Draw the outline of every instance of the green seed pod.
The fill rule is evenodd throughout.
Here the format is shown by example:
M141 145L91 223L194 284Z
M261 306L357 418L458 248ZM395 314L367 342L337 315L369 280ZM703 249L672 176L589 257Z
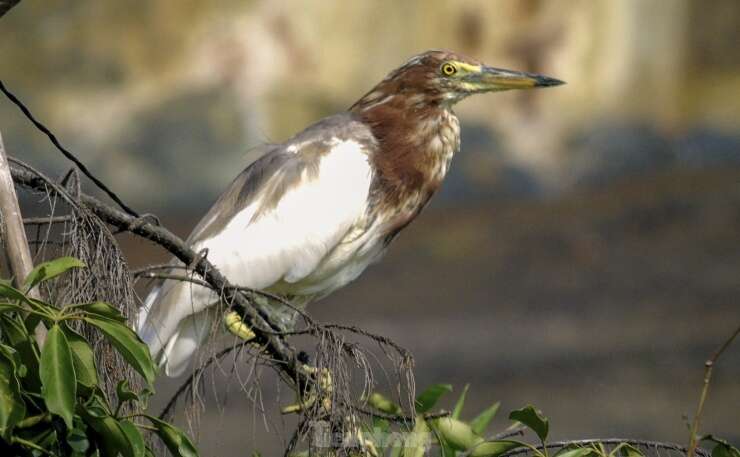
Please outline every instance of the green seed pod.
M490 441L477 444L470 453L470 457L492 457L499 456L513 449L519 448L523 445L517 441L503 440L496 441Z
M412 432L408 433L404 442L403 457L424 457L427 450L431 443L431 436L430 431L423 417L417 415L415 427Z
M485 440L475 433L468 424L450 417L443 417L434 421L435 427L449 445L458 450L467 450L483 442Z
M396 404L392 401L386 397L378 393L373 393L368 397L367 401L370 406L380 411L390 414L401 414L402 412L401 408Z

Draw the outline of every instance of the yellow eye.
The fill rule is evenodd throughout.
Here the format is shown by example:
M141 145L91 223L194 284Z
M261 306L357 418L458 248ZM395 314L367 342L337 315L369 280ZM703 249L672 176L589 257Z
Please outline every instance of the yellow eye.
M455 66L449 63L445 63L442 67L442 73L447 76L451 76L455 74L457 70Z

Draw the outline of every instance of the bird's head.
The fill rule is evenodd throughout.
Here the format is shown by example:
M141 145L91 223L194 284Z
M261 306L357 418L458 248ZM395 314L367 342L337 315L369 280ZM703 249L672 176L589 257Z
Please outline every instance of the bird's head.
M428 104L439 103L450 106L473 94L514 89L525 89L560 85L565 82L549 77L536 74L501 69L488 66L474 59L452 52L435 50L423 53L413 57L403 65L390 73L387 77L353 107L367 106L388 101L400 101L395 97L400 97L413 104Z

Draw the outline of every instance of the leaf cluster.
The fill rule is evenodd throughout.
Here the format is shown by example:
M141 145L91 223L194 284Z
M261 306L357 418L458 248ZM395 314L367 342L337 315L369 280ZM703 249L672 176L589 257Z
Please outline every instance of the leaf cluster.
M390 434L391 422L382 418L374 419L372 429L366 427L361 439L364 450L361 454L378 456L401 457L421 457L428 454L433 446L438 447L441 457L503 457L515 450L526 450L528 455L539 457L646 457L640 449L627 442L620 442L609 449L601 442L578 443L553 445L548 442L550 428L548 418L531 405L510 412L508 419L513 423L503 432L491 436L486 434L501 405L498 401L484 409L471 419L466 420L461 417L469 386L465 387L457 399L451 414L440 417L428 414L437 404L441 398L453 390L450 384L437 384L429 387L416 398L415 405L416 414L414 428L409 432ZM379 393L374 393L366 399L372 408L384 414L400 414L402 410L400 406ZM713 443L712 457L740 457L740 451L726 441L707 435L699 440ZM513 438L523 434L527 432L536 437L538 443L534 444ZM553 447L557 450L554 454L549 453ZM377 437L390 437L390 439L377 439ZM429 439L419 439L425 435Z
M143 413L153 389L156 367L146 346L126 324L126 320L115 307L103 302L71 304L58 306L30 297L29 292L43 282L56 278L72 268L85 268L79 260L67 256L38 265L28 276L20 289L13 287L9 281L0 280L0 455L35 456L106 456L145 457L154 455L146 436L149 431L157 434L174 456L197 457L197 452L187 435L173 425ZM104 393L96 365L93 349L83 337L73 330L73 324L81 322L99 330L125 360L147 383L141 392L132 391L126 378L118 382L115 403ZM34 337L34 329L40 324L49 329L45 340L41 346ZM134 413L122 414L122 406L129 401L134 404Z

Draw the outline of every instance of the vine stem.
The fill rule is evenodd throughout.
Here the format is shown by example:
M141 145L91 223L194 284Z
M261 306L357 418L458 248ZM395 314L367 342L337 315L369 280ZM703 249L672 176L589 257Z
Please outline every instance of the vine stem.
M687 453L687 457L694 457L698 443L697 439L700 422L711 379L713 368L719 358L725 350L729 347L740 332L740 326L738 326L725 342L719 347L705 363L703 384L697 407L690 430L690 439Z

